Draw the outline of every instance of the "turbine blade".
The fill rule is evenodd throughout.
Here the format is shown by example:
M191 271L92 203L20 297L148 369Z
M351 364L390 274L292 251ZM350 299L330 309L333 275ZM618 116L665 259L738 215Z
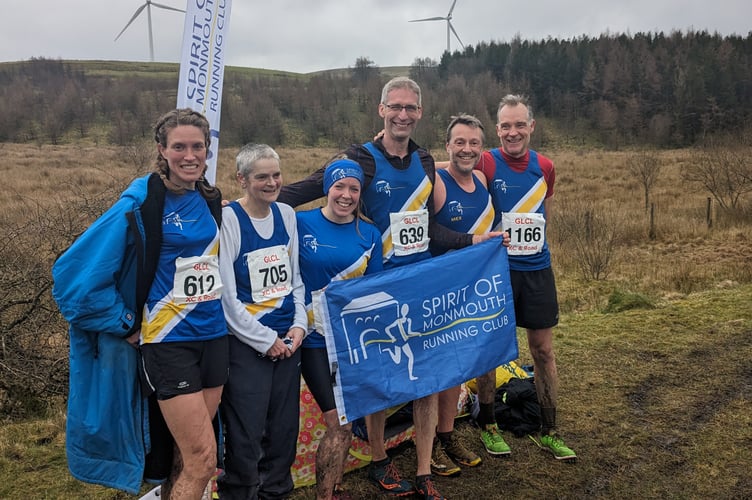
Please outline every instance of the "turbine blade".
M134 15L132 17L129 21L121 31L115 38L114 41L117 41L119 38L124 32L132 23L144 9L147 5L146 3L145 3L135 11Z
M447 15L447 18L451 19L451 16L457 2L457 0L454 0L450 9Z
M180 9L165 5L154 2L151 2L152 5L163 9L175 11L185 13L185 10Z
M408 22L412 22L431 21L440 20L444 20L447 18L441 17L430 17L432 18L417 19L408 21Z
M455 36L459 42L463 50L465 49L464 45L454 28L452 24L448 20L448 25L452 32Z

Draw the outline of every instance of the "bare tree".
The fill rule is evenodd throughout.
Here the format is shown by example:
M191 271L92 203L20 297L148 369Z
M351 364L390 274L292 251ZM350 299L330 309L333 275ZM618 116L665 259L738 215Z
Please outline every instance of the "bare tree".
M618 218L615 214L598 208L592 202L577 201L557 203L552 227L556 233L559 242L560 251L571 252L575 257L583 278L587 280L597 280L604 279L608 276L612 259L615 253L620 233Z
M641 182L644 190L644 202L645 210L648 211L649 205L650 192L656 181L663 166L659 158L654 152L643 151L631 155L627 160L627 167L629 172Z
M752 192L752 161L750 157L748 148L712 147L700 151L693 159L691 163L683 166L682 173L684 180L700 185L711 194L721 208L727 211L737 209L745 194Z
M440 80L438 70L438 62L428 57L423 58L416 58L410 67L409 74L410 78L420 83L422 89L436 88Z
M154 141L145 140L134 140L128 144L120 147L120 156L129 163L136 169L145 171L154 165L157 154L155 151Z
M19 209L0 215L0 289L4 290L0 304L0 415L12 418L25 418L42 415L51 403L65 396L68 377L68 339L66 325L53 300L51 268L54 261L94 219L108 207L122 189L123 182L113 177L111 183L100 193L91 195L75 184L61 185L60 193L66 193L65 199L38 201L26 199Z
M50 224L51 212L31 203L21 211L24 215L23 219L17 221L15 217L3 217L0 224L3 243L0 247L0 284L5 292L0 308L0 413L12 417L28 417L42 412L50 398L64 395L67 379L67 352L65 345L64 326L51 298L52 279L49 272L57 240L49 239L51 226L57 230L65 226L64 222L55 227Z

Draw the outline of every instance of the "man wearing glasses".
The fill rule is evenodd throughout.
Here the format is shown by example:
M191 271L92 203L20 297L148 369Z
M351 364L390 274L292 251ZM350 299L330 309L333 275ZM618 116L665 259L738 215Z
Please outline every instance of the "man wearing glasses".
M359 145L351 145L343 154L361 165L365 178L362 195L363 213L374 222L382 233L384 269L390 269L431 257L428 247L429 238L446 248L462 248L502 234L474 235L452 231L435 222L433 207L433 186L436 178L434 158L410 138L422 116L421 90L417 83L407 77L397 77L387 82L383 88L378 111L384 122L384 135L374 141ZM445 498L436 490L431 477L431 454L437 419L437 393L413 401L413 418L416 436L417 466L415 490L420 497L430 500ZM365 417L372 453L369 477L383 493L395 496L406 496L415 492L410 482L402 479L386 453L384 442L384 427L386 415L384 411ZM323 166L305 179L282 188L278 201L296 206L322 197ZM409 235L409 241L398 236L401 232ZM411 227L403 227L408 220Z

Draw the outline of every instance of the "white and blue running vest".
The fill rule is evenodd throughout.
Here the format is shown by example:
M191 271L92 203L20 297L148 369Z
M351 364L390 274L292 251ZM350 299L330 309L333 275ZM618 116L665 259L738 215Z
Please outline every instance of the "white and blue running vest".
M530 150L528 166L523 172L515 171L507 164L498 148L494 148L491 153L495 161L495 175L489 188L496 213L495 223L500 222L502 213L539 213L546 217L544 203L547 191L547 184L539 163L537 152ZM509 255L510 270L529 271L545 269L551 266L550 254L548 249L547 238L545 238L543 247L540 253L529 255Z
M446 169L437 169L436 173L441 177L445 185L446 195L445 203L435 215L436 222L448 228L458 232L473 234L484 234L489 232L493 226L494 218L494 211L489 192L479 179L474 174L473 177L475 190L471 193L464 191Z
M235 213L238 220L241 235L238 256L233 264L238 300L245 304L247 310L252 315L262 324L274 330L280 335L286 334L294 320L295 308L292 293L280 298L267 300L262 302L254 302L251 295L251 286L246 255L255 250L284 244L289 249L290 237L286 230L282 216L276 203L271 203L271 208L274 226L273 235L268 239L262 238L255 229L251 220L239 202L233 201L229 205Z
M173 302L173 290L177 259L200 256L218 255L219 243L219 230L204 198L196 191L191 191L178 195L168 191L165 196L162 224L162 244L155 276L145 304L141 330L141 343L151 343L208 340L220 337L227 333L226 325L217 322L217 317L223 317L221 301L217 300L185 304Z
M399 170L394 168L383 154L371 142L363 145L373 156L375 164L374 176L367 188L363 192L362 196L364 211L364 215L373 221L381 233L384 270L425 259L431 257L428 249L419 253L403 256L394 255L390 225L390 213L426 209L433 186L425 172L417 151L411 154L409 167L405 170Z

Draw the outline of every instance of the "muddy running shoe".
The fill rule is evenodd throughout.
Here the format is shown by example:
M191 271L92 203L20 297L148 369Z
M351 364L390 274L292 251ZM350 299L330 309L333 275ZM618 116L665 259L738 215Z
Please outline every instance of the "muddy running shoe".
M551 452L557 460L562 460L573 461L577 459L575 452L565 445L564 441L556 434L541 435L538 441L532 436L529 437L540 447L543 449Z
M481 463L481 459L477 454L466 448L453 434L449 443L444 446L444 451L452 461L461 465L469 467L474 467Z
M501 432L498 428L497 424L486 425L481 431L480 436L486 450L489 454L496 455L508 455L511 453L511 449L502 437Z
M425 500L445 500L445 497L439 493L434 484L430 475L424 476L416 477L416 496Z
M414 491L412 484L408 481L401 478L395 466L389 457L385 462L380 464L372 463L369 467L368 476L371 481L375 483L382 493L393 496L404 496L412 494Z
M461 471L460 467L455 463L452 460L448 455L438 439L434 439L431 463L431 469L432 473L442 476L453 476L459 474Z

